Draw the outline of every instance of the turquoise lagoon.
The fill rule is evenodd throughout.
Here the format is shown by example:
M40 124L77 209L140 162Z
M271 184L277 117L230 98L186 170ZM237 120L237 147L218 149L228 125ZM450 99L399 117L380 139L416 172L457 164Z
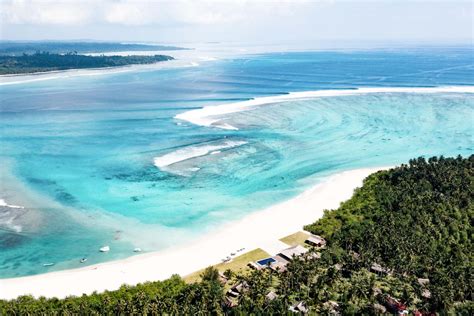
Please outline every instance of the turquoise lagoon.
M83 266L78 259L88 257L87 265L132 256L135 246L147 251L157 251L185 243L227 222L292 197L331 174L355 168L400 164L418 156L447 155L469 155L473 153L474 94L468 92L474 85L474 65L472 48L445 48L336 52L299 52L256 54L206 62L199 66L62 78L0 86L0 165L1 175L0 198L4 202L0 208L0 278L15 277ZM290 98L212 117L220 123L203 126L179 119L177 115L208 106L233 104L269 96L286 96L289 92L339 90L326 97ZM456 86L459 91L397 92L390 87L439 87ZM388 88L382 93L345 95L345 91L364 87ZM105 254L97 252L102 245L110 245L111 251ZM56 263L48 268L43 263Z

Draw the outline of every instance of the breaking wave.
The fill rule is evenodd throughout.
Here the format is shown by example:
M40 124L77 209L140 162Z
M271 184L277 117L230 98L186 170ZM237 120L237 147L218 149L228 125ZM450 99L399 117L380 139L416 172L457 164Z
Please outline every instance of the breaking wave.
M227 123L221 123L222 115L230 114L243 111L249 110L257 106L295 100L308 99L312 98L342 96L379 93L470 93L474 93L474 86L447 86L443 87L394 87L372 88L364 88L341 90L321 90L298 92L293 92L283 95L272 96L256 98L244 101L214 106L208 106L198 109L192 110L176 115L175 118L189 122L196 125L202 126L213 127L230 130L238 130L238 128Z
M221 150L228 149L241 146L248 143L244 141L235 141L229 140L220 143L214 144L210 144L190 146L183 148L177 150L164 155L160 156L154 158L154 165L163 171L170 171L169 167L177 163L192 159L198 157L205 156L209 154L215 155L221 152ZM195 169L190 171L196 171L200 169Z

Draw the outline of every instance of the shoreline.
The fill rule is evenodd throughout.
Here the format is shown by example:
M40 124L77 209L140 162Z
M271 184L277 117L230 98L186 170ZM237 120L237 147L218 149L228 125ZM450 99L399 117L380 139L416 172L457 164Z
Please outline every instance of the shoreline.
M324 210L337 208L344 201L351 197L355 188L361 186L364 178L377 171L386 169L390 167L377 167L356 169L337 173L328 177L321 182L293 198L248 215L241 219L227 224L187 245L162 251L133 256L125 259L107 262L76 269L59 271L24 277L0 279L0 299L13 299L21 295L27 295L63 298L67 296L89 294L95 291L116 290L123 284L134 285L139 283L168 279L172 274L186 275L218 263L230 253L238 249L245 248L240 255L259 247L273 255L281 249L278 239L301 230L304 225L309 224L322 217Z
M0 86L22 84L47 80L59 79L84 76L95 76L115 74L135 71L139 72L144 71L152 71L171 68L190 67L197 66L194 62L189 60L173 59L174 60L161 61L149 64L132 64L120 66L88 68L79 68L59 70L54 70L41 72L14 74L8 74L0 75Z

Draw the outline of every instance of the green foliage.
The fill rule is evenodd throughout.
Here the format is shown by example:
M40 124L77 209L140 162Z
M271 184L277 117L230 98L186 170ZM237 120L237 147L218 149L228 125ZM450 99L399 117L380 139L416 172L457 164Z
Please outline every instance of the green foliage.
M321 220L314 224L306 226L306 230L323 235L329 239L330 247L323 258L335 257L341 250L347 254L354 252L359 255L357 260L341 259L350 270L369 268L374 261L391 270L402 280L407 275L430 279L431 300L424 302L433 310L445 310L451 308L455 302L464 302L472 299L472 272L473 265L472 236L474 232L472 226L474 211L474 155L467 159L435 157L427 160L419 158L392 170L379 172L368 177L364 182L364 186L356 191L352 198L335 211L327 212Z
M161 314L165 311L171 314L215 314L221 309L222 287L218 282L206 281L196 284L188 285L178 276L174 276L169 279L161 282L151 282L134 286L122 286L119 290L78 297L70 297L61 300L40 298L36 300L30 296L25 296L9 301L0 301L0 315L50 315L59 313L65 315L100 315Z
M46 52L38 52L30 55L24 54L20 56L0 56L0 74L10 74L29 73L51 71L73 69L100 68L109 67L115 67L136 64L149 64L173 59L172 57L164 55L144 56L94 56L78 55L76 51L65 54L53 54Z
M230 284L244 283L249 286L235 299L227 300L216 268L205 268L200 283L186 284L177 275L163 282L152 282L132 287L124 286L117 291L63 299L37 299L27 296L10 301L0 301L0 315L62 314L66 315L133 314L207 315L288 314L289 307L297 302L304 302L310 313L327 315L332 313L375 315L389 307L388 298L395 298L410 311L435 312L446 314L472 315L474 308L472 297L473 252L472 247L473 228L474 155L468 158L419 158L397 168L376 173L368 177L350 200L344 203L337 210L327 211L321 220L305 228L327 238L327 248L321 251L321 259L315 259L313 250L289 263L286 272L278 273L268 269L236 274L226 271L225 275L231 279ZM388 273L374 273L369 270L374 262L387 269ZM267 294L271 291L278 295L269 301ZM430 279L428 284L420 284L419 278Z
M379 176L383 171L372 174L366 178L362 188L357 188L354 192L353 197L347 201L343 203L337 211L325 210L324 215L320 220L312 224L305 226L305 230L309 231L322 236L327 239L331 238L334 233L338 231L343 227L352 225L370 220L370 216L380 207L375 199L375 193L379 189L377 185L380 185Z

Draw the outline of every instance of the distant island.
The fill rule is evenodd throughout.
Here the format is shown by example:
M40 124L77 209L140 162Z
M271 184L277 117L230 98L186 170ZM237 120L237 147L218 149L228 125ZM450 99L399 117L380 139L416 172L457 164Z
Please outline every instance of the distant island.
M45 52L37 52L32 54L24 53L18 56L11 55L9 56L0 56L0 75L33 73L64 70L75 69L102 68L141 64L151 64L163 61L173 60L173 57L165 55L141 56L94 56L80 55L75 51L64 54Z
M97 53L112 52L135 51L163 51L184 50L189 49L180 47L149 44L119 43L107 42L76 42L44 41L0 41L0 55L19 56L25 54L33 54L37 52L41 52L46 51L50 53L64 54L71 52L77 52L78 54Z

